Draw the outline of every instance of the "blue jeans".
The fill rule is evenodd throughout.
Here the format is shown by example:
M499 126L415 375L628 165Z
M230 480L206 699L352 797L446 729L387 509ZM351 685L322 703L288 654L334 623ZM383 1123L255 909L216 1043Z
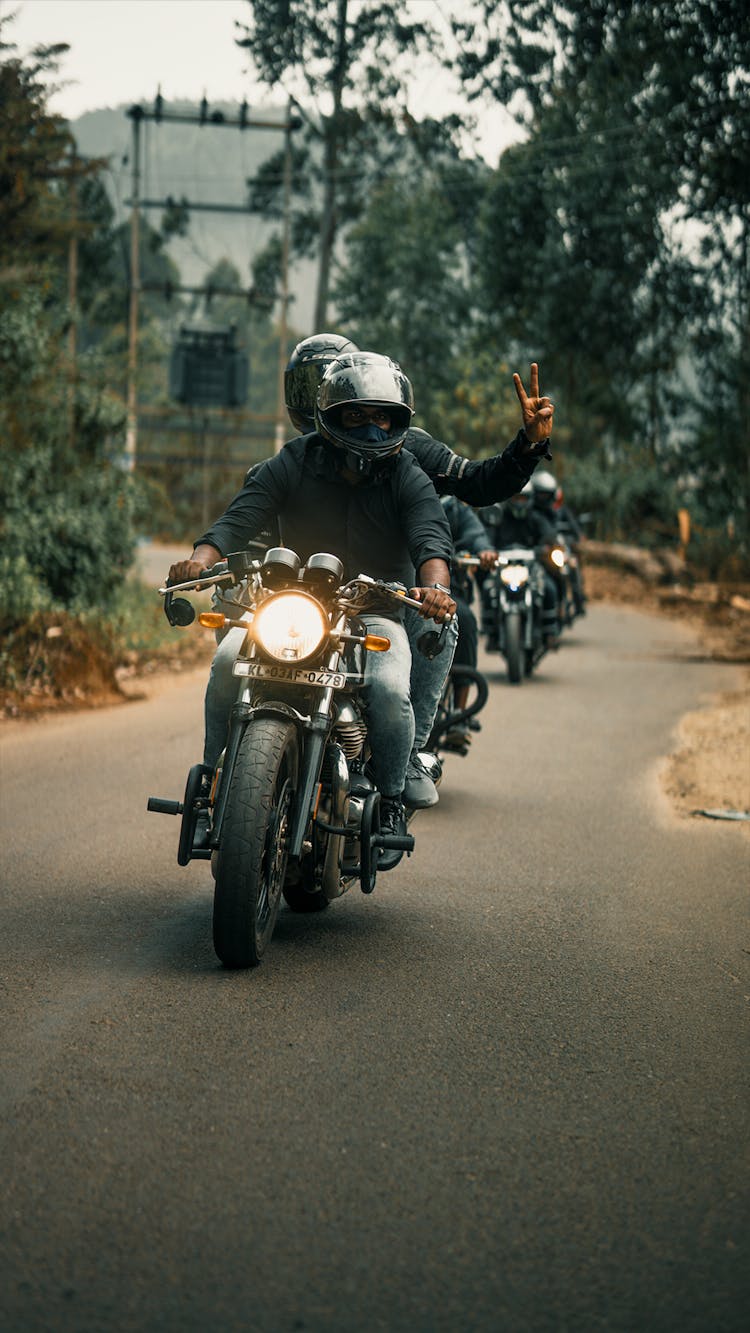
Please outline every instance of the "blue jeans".
M451 664L457 635L457 623L447 629L445 650L431 662L412 646L423 632L438 628L433 621L424 621L414 609L406 608L404 625L382 616L366 615L361 617L371 632L385 635L392 643L387 653L367 653L365 669L366 699L374 776L378 789L386 795L399 795L403 789L407 765L412 749L424 748ZM204 701L205 731L203 762L214 769L226 744L230 711L237 697L239 682L232 674L232 667L242 647L246 631L234 628L217 635L218 646L211 665Z
M423 633L442 629L434 620L424 620L414 608L406 608L404 614L406 628L412 651L410 687L414 713L415 727L414 749L418 751L425 748L452 663L458 636L458 622L456 617L445 633L445 644L442 652L431 661L419 652L417 641Z

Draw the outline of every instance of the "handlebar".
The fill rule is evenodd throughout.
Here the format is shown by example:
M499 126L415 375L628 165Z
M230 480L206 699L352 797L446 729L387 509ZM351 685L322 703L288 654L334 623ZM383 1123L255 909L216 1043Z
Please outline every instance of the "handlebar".
M367 591L371 590L376 592L380 595L385 595L400 606L408 606L419 611L423 611L423 603L418 599L409 597L406 592L392 586L381 580L377 580L367 575L361 574L340 589L339 595L345 598L350 590L358 586ZM449 615L442 624L450 624L454 617Z
M201 578L177 584L166 584L158 589L159 594L165 598L165 611L169 612L174 594L189 591L198 591L221 584L239 582L238 577L229 569L227 560L222 560L207 569ZM423 603L415 598L409 597L405 590L398 589L381 580L377 580L368 575L360 574L339 589L338 596L344 599L355 594L358 588L364 591L372 591L391 600L401 606L409 606L419 611L423 610ZM444 623L449 624L454 617L447 617Z
M223 559L207 569L201 578L177 584L167 584L158 588L158 593L163 596L177 592L188 591L199 591L205 588L229 581L230 583L234 577L228 568L227 561Z

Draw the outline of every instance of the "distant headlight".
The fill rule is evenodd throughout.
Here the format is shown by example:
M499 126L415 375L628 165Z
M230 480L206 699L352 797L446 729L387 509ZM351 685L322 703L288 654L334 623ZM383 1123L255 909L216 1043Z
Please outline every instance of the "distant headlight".
M566 563L567 558L565 552L560 548L553 548L550 552L550 558L553 564L559 568L563 568Z
M252 636L261 651L278 662L295 663L303 662L319 651L329 633L329 622L326 613L315 599L299 592L285 591L271 597L256 611L252 624Z
M528 580L529 574L527 566L523 565L509 565L502 568L500 575L501 581L507 585L518 586Z

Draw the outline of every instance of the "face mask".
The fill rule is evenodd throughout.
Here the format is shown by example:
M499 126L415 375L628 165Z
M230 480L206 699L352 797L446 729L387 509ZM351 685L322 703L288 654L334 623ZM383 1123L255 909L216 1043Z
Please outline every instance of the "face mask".
M347 434L353 439L359 441L377 443L381 443L387 440L389 436L389 432L379 427L373 423L371 422L359 426L348 429Z

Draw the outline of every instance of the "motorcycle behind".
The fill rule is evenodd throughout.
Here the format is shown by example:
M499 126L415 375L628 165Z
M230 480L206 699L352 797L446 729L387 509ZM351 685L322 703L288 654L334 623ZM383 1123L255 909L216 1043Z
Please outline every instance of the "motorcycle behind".
M259 965L272 936L282 897L294 912L319 911L357 882L367 895L375 888L380 849L411 853L415 838L380 832L380 795L367 768L370 752L363 696L365 653L388 651L390 639L369 633L359 617L375 605L421 606L401 589L361 574L344 585L341 560L325 552L312 555L303 566L295 552L278 546L256 560L246 551L231 554L195 582L160 589L169 623L188 625L196 615L190 602L174 593L230 585L238 612L235 620L215 611L201 613L199 623L212 628L244 628L247 636L233 668L239 688L231 716L227 744L214 772L200 764L190 769L183 802L149 797L148 810L182 816L177 861L183 866L193 859L210 859L214 878L213 940L217 956L226 967L241 968ZM194 847L196 823L201 812L210 819L208 846Z
M540 548L539 555L544 566L552 578L557 589L560 625L564 627L569 627L581 610L576 591L577 559L565 539L559 536L557 541Z
M499 652L505 657L508 680L511 684L520 684L525 675L530 675L545 652L543 617L544 574L533 548L514 547L500 550L495 565L484 582L483 595L482 628L485 634L487 653Z
M449 753L467 756L470 746L470 734L466 733L465 724L469 723L470 730L473 721L486 704L489 692L487 679L479 669L467 665L453 663L436 714L430 735L425 748L426 754L419 757L424 761L430 756L436 756L439 765L438 773L442 772L442 754ZM459 706L458 695L466 695L466 702Z

